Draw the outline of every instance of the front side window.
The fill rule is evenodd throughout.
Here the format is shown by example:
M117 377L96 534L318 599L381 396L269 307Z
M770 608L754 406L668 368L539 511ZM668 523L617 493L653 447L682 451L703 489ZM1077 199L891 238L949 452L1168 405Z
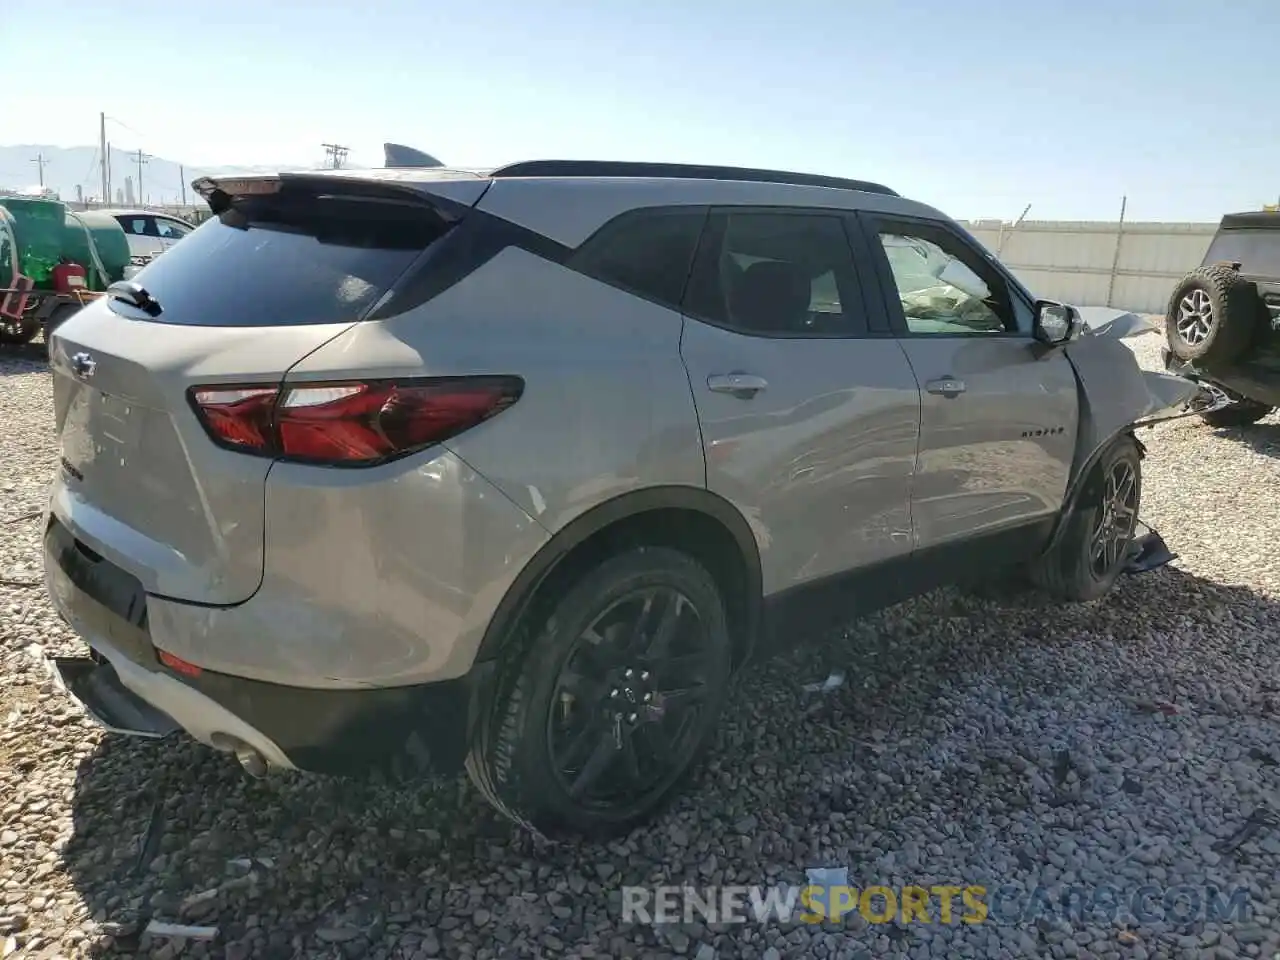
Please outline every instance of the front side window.
M794 337L848 336L862 327L861 304L848 238L841 217L821 213L744 211L714 214L710 220L686 298L685 312L714 324L757 336Z
M990 271L976 267L978 259L957 240L940 231L893 228L879 231L879 240L888 262L909 332L915 334L1002 334L1018 330L1005 284Z

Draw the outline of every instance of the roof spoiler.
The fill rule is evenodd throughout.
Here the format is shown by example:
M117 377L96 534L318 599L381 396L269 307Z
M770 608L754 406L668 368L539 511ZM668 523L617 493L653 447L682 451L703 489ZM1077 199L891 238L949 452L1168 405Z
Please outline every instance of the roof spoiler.
M389 168L407 168L444 167L443 163L432 156L409 146L389 142L384 144L384 167Z

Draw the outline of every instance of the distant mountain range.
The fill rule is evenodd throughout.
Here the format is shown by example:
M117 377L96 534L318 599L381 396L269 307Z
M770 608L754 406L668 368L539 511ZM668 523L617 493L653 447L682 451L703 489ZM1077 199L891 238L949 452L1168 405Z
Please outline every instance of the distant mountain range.
M33 161L42 157L44 185L56 191L63 200L78 200L77 186L85 199L97 199L101 193L101 173L98 148L92 146L60 147L47 145L0 146L0 189L25 190L40 184L39 165ZM140 177L136 156L113 146L110 150L111 202L129 202L127 190L131 188L133 203L171 204L182 202L184 180L187 202L197 199L190 187L191 181L204 175L264 173L309 168L298 164L212 167L184 167L178 163L159 157L150 157L142 164Z

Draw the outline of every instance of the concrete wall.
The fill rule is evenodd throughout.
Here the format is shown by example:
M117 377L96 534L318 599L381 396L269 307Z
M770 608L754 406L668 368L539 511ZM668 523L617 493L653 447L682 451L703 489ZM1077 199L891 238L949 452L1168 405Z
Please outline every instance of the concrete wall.
M1217 223L1124 223L1112 222L1024 221L1014 229L1012 223L995 221L970 221L964 226L1005 263L1034 294L1080 306L1109 306L1137 312L1163 314L1173 286L1184 273L1198 266L1217 228Z

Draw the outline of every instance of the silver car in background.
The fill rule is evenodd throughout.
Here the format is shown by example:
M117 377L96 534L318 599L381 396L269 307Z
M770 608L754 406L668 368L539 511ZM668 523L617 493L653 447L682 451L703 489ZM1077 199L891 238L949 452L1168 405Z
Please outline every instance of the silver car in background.
M1190 384L1141 371L1123 344L1084 330L1074 309L1034 298L951 218L874 183L772 171L654 164L535 161L479 174L440 169L338 171L198 182L215 215L188 238L59 328L52 353L60 458L45 529L47 586L57 608L93 648L93 658L58 664L68 688L109 728L148 736L183 729L260 773L276 768L408 775L466 770L500 811L541 831L618 832L654 813L709 743L734 670L826 627L946 583L1022 570L1063 600L1093 600L1109 591L1125 563L1140 507L1141 453L1132 424L1186 398Z
M126 277L131 277L153 259L163 253L194 230L194 226L181 218L152 210L140 209L106 209L101 211L115 218L125 233L131 260L130 269L126 271Z

